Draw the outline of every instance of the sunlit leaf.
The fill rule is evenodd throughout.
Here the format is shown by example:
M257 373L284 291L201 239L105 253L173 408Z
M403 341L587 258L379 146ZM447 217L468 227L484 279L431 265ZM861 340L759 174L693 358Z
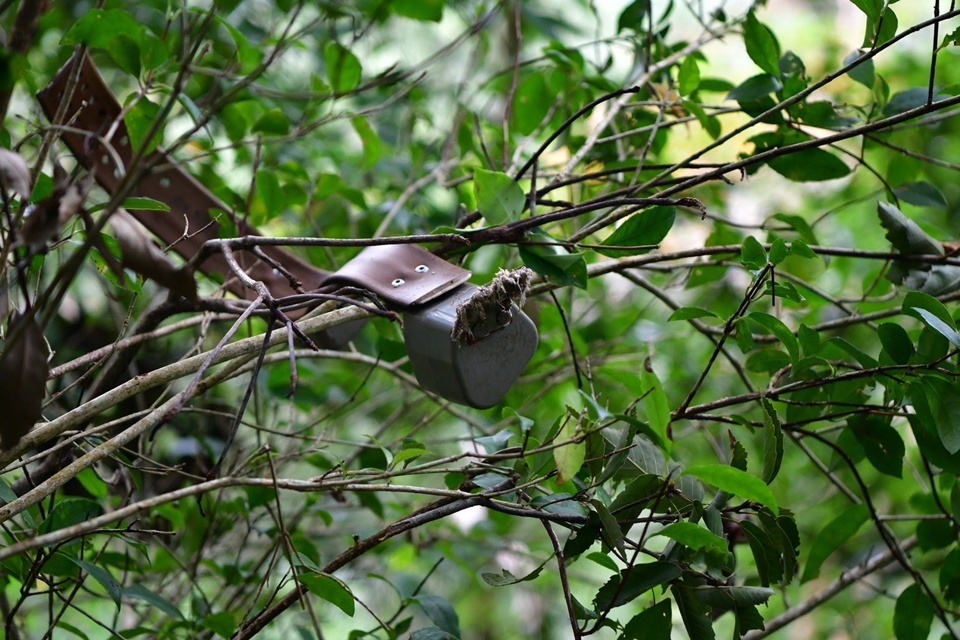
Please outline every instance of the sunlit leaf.
M759 503L769 508L775 513L780 512L777 502L771 491L762 480L745 472L726 465L719 464L694 466L684 470L683 475L692 475L703 481L727 492Z

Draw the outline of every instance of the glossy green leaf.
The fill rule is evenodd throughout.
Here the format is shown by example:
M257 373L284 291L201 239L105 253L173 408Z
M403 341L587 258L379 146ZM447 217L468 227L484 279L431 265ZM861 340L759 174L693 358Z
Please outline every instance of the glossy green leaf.
M727 553L727 544L726 540L703 527L690 522L674 522L659 531L656 535L665 536L691 549L723 554Z
M714 464L693 466L684 471L682 475L691 475L724 491L761 504L767 507L775 513L779 512L777 501L768 487L761 479L747 473L726 465Z
M654 588L668 583L680 577L682 570L678 565L665 561L655 561L647 563L635 565L610 578L600 589L594 599L594 606L599 610L606 610L618 607L631 602L644 593Z
M525 203L525 195L521 187L510 177L502 172L490 171L483 169L477 169L474 173L474 187L479 211L489 223L495 225L518 219Z
M776 39L770 29L760 22L753 11L749 11L743 25L743 36L748 55L753 62L765 72L773 76L780 76L780 49Z
M595 249L600 253L612 257L619 257L646 253L655 248L666 236L675 223L675 207L656 206L628 217L607 239L602 242L602 246Z
M851 173L851 169L838 157L822 149L814 148L812 149L805 149L770 159L766 164L772 169L787 179L800 182L833 180L845 177Z
M304 585L311 593L332 604L349 616L353 616L355 612L356 602L351 590L346 583L332 575L320 572L305 572L297 575L297 581Z

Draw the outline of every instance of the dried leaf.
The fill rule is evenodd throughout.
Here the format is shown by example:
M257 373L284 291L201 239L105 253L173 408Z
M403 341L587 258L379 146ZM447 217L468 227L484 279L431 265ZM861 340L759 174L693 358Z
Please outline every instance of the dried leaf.
M30 185L31 183L29 166L24 158L18 153L0 148L0 187L18 194L23 198L29 198L31 191Z
M60 228L73 217L77 215L86 199L92 185L92 177L88 175L80 180L70 182L64 177L60 177L61 171L55 171L56 185L51 195L40 202L29 206L25 211L23 224L20 234L19 244L28 246L33 254L42 251L48 243L58 238Z
M196 283L191 273L185 269L177 268L167 256L152 240L146 229L124 209L118 209L110 218L109 223L117 240L124 266L147 278L151 279L175 293L190 299L196 299Z
M49 366L48 362L50 351L40 327L33 318L28 319L16 313L8 328L7 337L0 355L0 405L3 409L3 418L0 422L0 447L7 450L13 448L41 417L41 408L45 395Z

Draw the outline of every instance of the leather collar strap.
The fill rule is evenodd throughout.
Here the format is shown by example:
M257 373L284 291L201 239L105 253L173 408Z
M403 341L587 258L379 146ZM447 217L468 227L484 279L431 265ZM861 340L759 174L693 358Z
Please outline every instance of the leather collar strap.
M65 120L71 130L63 133L61 137L80 163L90 171L105 190L114 193L134 156L121 107L88 54L84 53L71 58L37 98L51 121L63 100L68 99ZM283 266L310 291L327 284L347 284L374 291L390 305L403 309L430 301L453 289L468 279L470 272L444 261L416 245L404 244L370 247L332 276L280 247L265 246L261 249L270 258ZM188 260L196 256L206 241L223 237L223 229L216 216L229 216L239 235L259 235L257 230L232 213L228 207L163 151L159 151L144 160L153 168L136 183L131 195L151 198L167 204L171 210L167 212L130 210L132 214L164 243ZM237 259L251 277L265 283L275 298L295 293L287 278L249 252L236 252ZM223 255L215 252L197 268L204 273L221 277L229 291L241 297L251 298L255 295L234 277ZM65 96L71 76L79 63L79 80L71 96ZM118 168L115 157L122 163L123 169Z

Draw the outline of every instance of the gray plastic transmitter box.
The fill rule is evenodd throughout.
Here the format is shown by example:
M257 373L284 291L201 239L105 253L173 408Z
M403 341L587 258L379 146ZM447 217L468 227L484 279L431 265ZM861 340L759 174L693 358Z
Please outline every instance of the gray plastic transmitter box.
M458 308L472 298L480 289L467 282L440 299L404 313L404 332L406 348L416 377L422 386L454 402L478 408L489 408L500 402L523 371L535 352L538 344L538 332L532 320L512 302L508 309L497 306L487 310L484 320L469 328L472 338L453 338Z

